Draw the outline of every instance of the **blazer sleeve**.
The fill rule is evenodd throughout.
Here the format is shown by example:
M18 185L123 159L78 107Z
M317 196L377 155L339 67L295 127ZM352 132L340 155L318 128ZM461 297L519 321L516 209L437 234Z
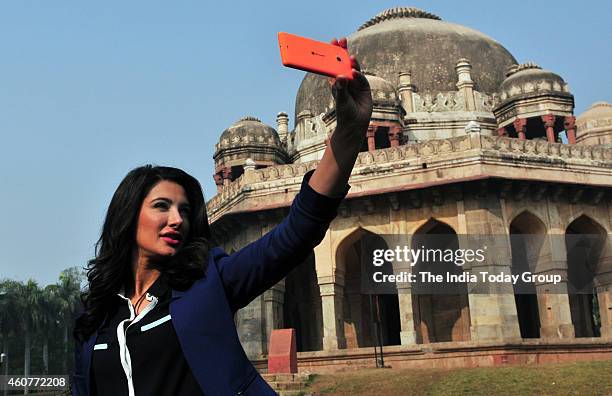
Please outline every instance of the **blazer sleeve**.
M311 188L308 183L314 171L310 171L304 175L300 191L296 196L290 208L289 213L282 222L261 238L253 242L231 255L224 255L215 261L221 277L230 306L233 312L247 305L256 297L277 283L299 264L304 261L314 248L321 242L331 222L337 216L337 208L348 192L350 186L346 186L344 193L338 197L330 197L320 194Z
M71 391L73 396L85 396L89 393L87 391L86 380L82 365L82 350L85 343L83 342L76 342L74 350L74 372L72 377L71 386Z

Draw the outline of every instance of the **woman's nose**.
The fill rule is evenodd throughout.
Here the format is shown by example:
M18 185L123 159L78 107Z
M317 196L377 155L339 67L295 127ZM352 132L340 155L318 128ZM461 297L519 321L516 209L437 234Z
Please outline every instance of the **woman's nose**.
M183 217L182 217L178 208L173 208L175 209L170 210L170 214L168 220L168 225L172 227L179 227L183 222Z

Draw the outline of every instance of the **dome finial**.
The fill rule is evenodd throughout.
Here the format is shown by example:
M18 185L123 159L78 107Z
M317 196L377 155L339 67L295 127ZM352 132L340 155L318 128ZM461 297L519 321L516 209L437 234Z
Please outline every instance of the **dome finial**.
M245 116L241 118L236 122L247 121L251 121L260 122L261 124L261 120L253 116Z
M442 20L439 16L433 14L414 7L397 7L395 8L391 8L383 11L372 18L359 27L359 31L384 21L392 19L405 18L421 18L425 19Z

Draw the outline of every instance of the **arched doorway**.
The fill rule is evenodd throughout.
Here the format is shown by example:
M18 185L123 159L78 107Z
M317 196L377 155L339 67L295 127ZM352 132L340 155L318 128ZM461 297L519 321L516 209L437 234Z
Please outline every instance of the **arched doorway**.
M466 341L470 339L470 328L469 303L467 285L462 285L455 288L452 295L442 290L436 290L432 293L423 293L413 294L413 308L418 343L425 343L459 341ZM434 251L450 249L455 250L459 248L458 238L454 230L447 224L431 219L417 230L413 236L411 246L413 250L420 249ZM458 266L451 262L445 262L438 256L433 254L424 260L420 260L413 268L413 273L430 272L434 274L458 274L463 271L462 267Z
M315 351L322 350L323 327L321 297L316 272L314 254L311 254L307 259L288 275L285 279L285 288L283 310L283 322L285 328L296 328L296 341L297 351Z
M565 241L567 254L568 282L568 294L572 321L576 337L600 337L601 321L598 298L596 290L596 278L601 269L600 262L606 242L607 235L604 229L592 219L583 215L573 221L566 229Z
M543 255L546 248L544 244L546 232L546 228L542 221L530 212L525 211L514 218L510 225L510 234L512 257L512 275L519 275L525 272L535 272L539 257ZM540 338L540 322L538 300L536 286L532 283L513 284L515 300L520 331L522 338Z
M344 289L343 298L344 330L347 348L370 347L378 344L377 335L379 335L383 345L400 345L400 324L399 305L397 293L391 294L364 294L361 289L364 276L369 276L362 269L362 255L372 256L371 249L387 249L387 244L383 238L366 230L360 229L345 239L338 249L338 263L344 267ZM383 272L392 273L391 262L387 267L383 267Z

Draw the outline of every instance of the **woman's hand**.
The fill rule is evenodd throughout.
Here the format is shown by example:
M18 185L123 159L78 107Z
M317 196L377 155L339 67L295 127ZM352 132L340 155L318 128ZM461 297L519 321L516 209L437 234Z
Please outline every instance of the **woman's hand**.
M366 78L361 72L357 60L351 55L353 78L350 80L343 76L339 76L335 79L330 80L332 91L336 104L336 113L337 125L323 156L309 182L310 186L316 191L323 195L335 197L343 195L353 167L360 149L365 138L372 111L372 99L369 84ZM347 48L346 37L338 41L333 39L332 44Z
M364 135L370 120L372 109L372 99L369 84L365 76L361 73L359 64L352 54L350 57L353 75L353 79L349 80L344 76L339 76L334 79L330 79L330 83L332 88L332 94L336 103L337 129L350 131L356 134L361 130ZM332 40L331 44L347 49L347 38L342 38L339 40Z

